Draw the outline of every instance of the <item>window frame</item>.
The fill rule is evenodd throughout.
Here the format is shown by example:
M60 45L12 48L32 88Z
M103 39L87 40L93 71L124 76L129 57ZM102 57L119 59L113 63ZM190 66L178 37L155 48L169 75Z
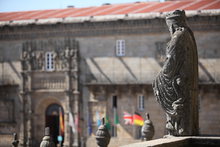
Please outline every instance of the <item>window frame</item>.
M145 107L145 96L143 95L138 95L137 104L138 110L143 111L144 111Z
M117 104L118 106L117 102L118 104L118 96L116 95L112 95L112 109L116 108L117 110Z
M45 70L48 71L54 71L55 69L55 64L54 61L55 63L54 57L55 53L53 52L46 52L45 55Z
M125 52L126 48L125 40L121 40L123 39L119 40L116 40L116 51L115 49L116 53L116 56L123 57L121 56L125 56Z

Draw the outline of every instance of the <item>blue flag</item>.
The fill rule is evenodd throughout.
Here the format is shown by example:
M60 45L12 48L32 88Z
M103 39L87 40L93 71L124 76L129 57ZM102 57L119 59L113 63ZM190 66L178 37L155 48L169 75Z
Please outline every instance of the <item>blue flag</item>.
M92 133L92 124L90 114L88 114L88 134L91 135Z
M96 114L97 126L99 127L101 125L101 121L99 112L97 111L96 110Z

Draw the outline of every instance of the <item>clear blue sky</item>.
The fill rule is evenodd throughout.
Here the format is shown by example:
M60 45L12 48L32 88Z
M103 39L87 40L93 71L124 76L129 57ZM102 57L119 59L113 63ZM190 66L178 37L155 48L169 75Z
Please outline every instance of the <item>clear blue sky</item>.
M105 3L117 4L118 3L127 3L139 1L153 1L151 0L0 0L0 12L4 12L21 11L33 10L52 9L57 9L66 8L67 6L72 5L76 7L84 7L95 6L99 6Z

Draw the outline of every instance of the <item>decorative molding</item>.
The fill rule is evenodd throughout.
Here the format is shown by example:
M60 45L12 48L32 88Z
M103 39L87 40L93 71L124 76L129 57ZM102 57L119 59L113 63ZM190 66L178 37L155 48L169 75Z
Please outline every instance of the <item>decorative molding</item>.
M123 20L100 22L91 22L89 21L77 23L64 24L60 23L49 25L37 25L17 26L5 26L1 28L0 40L9 40L32 39L48 38L59 37L72 37L72 36L76 37L99 36L113 35L128 34L137 34L156 33L167 32L165 21L161 18L156 18L152 19L128 20ZM193 31L213 31L220 30L219 22L220 20L220 16L196 16L188 18L189 25Z
M22 70L25 71L45 71L46 62L45 55L48 52L53 52L53 62L55 67L53 71L63 71L67 70L74 69L77 63L76 59L78 46L78 42L73 39L74 40L66 39L62 41L64 42L57 42L52 40L44 41L28 41L24 43L23 44L21 59L22 65Z

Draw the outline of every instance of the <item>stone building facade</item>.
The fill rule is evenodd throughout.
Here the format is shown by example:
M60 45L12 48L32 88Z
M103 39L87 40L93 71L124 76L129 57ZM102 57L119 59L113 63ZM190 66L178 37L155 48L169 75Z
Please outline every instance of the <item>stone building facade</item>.
M19 61L14 61L2 62L1 94L2 114L3 118L2 119L6 125L5 130L1 129L2 133L8 133L15 132L19 133L22 145L35 146L39 144L41 140L44 127L49 126L52 134L58 135L66 136L63 144L70 147L70 143L78 143L70 139L73 134L68 127L65 127L64 134L59 134L59 108L62 108L62 115L67 125L69 120L68 113L74 114L74 116L78 116L79 109L78 106L79 91L78 86L78 44L76 40L72 39L63 39L59 41L47 40L34 40L24 41L20 46L20 57L13 56ZM13 71L17 75L13 75ZM17 79L13 78L17 76ZM77 134L73 135L77 136Z
M0 138L5 138L6 142L0 141L1 146L7 146L6 144L10 143L10 134L17 132L20 140L20 144L24 146L38 146L43 136L45 126L50 126L55 133L59 128L58 116L60 107L64 121L65 129L63 134L64 140L63 145L68 146L77 146L87 143L87 146L95 146L94 141L94 134L97 129L97 118L108 116L111 127L112 140L109 146L117 146L121 144L126 144L137 141L140 137L140 127L124 124L123 115L124 111L131 114L138 112L143 116L148 111L155 128L155 133L154 138L159 138L164 136L165 115L163 111L156 101L152 91L151 83L155 76L159 72L162 63L165 57L164 48L169 37L168 30L166 27L163 14L156 13L153 15L143 15L117 17L109 17L109 19L99 19L95 17L88 19L79 21L73 20L71 22L59 21L38 22L29 24L24 22L8 24L1 24L0 31L0 62L1 62L0 73ZM200 134L205 135L220 135L219 127L220 119L219 115L220 93L220 71L218 67L220 56L219 44L220 40L220 13L217 11L186 13L189 25L193 31L197 42L199 58L199 85L200 113L199 117L200 129ZM74 122L76 129L74 133L69 126L69 113L73 114ZM114 125L114 114L117 113L120 122ZM50 121L58 123L57 125L51 125Z

